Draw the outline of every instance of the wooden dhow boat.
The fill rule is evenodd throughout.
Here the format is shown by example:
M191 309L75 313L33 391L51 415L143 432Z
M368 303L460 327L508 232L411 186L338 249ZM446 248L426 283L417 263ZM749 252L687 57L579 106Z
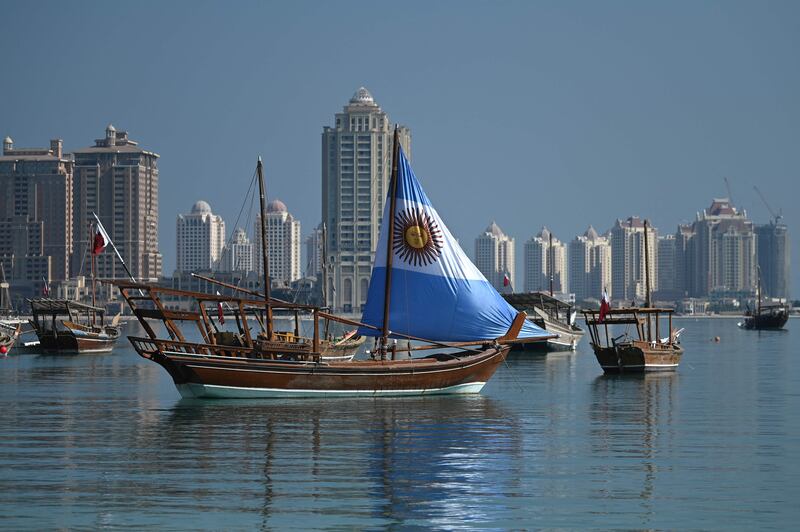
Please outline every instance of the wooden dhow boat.
M512 350L575 350L584 334L583 330L575 324L576 312L571 305L542 292L532 292L534 293L503 294L504 298L515 308L528 313L528 319L541 328L556 336L546 341L519 342L512 344Z
M757 266L756 306L755 310L748 310L742 322L739 322L738 326L744 329L753 330L779 330L783 328L788 320L790 310L788 304L782 303L762 303L761 284L761 276L760 267Z
M650 299L648 221L644 220L645 293L645 307L635 307L611 309L605 292L600 310L582 310L590 335L590 343L597 359L604 372L609 373L633 373L674 370L678 367L683 351L678 339L681 331L675 331L672 327L672 309L651 307ZM667 326L668 336L661 338L661 315L666 315L668 320ZM618 330L613 326L626 326L621 335L614 337ZM631 335L630 326L635 326L635 333Z
M360 323L331 316L318 308L275 302L269 295L268 267L264 268L265 298L258 300L185 292L180 295L193 297L198 304L195 310L167 310L158 294L177 291L147 285L116 281L118 288L149 336L129 338L137 353L167 369L183 397L216 398L241 398L375 396L478 393L505 358L509 348L505 343L520 336L547 339L548 335L507 304L466 257L425 196L401 150L395 130L391 179L365 311ZM359 326L358 334L376 337L378 346L369 359L346 362L323 362L319 323L321 317ZM282 308L310 311L314 330L311 344L280 341L272 327L272 310ZM233 309L240 332L222 336L209 316L208 306L225 302ZM433 348L439 352L418 358L402 357L396 347L395 338L438 340L411 348L407 352ZM257 166L261 209L263 262L266 267L265 192L261 160ZM194 322L202 341L187 341L179 322ZM170 337L159 338L152 322L160 322ZM251 333L248 318L252 317L263 329L256 334Z
M663 308L638 307L611 309L604 313L598 310L583 310L590 337L590 342L599 364L605 373L633 373L674 370L678 367L683 351L678 340L679 333L672 330L672 310ZM668 316L668 336L661 338L660 320L663 314ZM613 336L618 330L614 326L625 326L624 332L617 336ZM629 329L633 325L634 333Z
M104 353L112 351L114 343L120 335L116 317L111 324L105 324L105 309L69 300L45 298L30 299L32 318L30 322L38 338L38 352L54 354Z

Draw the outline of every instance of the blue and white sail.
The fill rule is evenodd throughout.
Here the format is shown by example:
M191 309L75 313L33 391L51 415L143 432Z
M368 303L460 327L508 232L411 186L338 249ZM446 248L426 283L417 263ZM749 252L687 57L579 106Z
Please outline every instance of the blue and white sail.
M456 342L499 338L508 332L518 312L506 302L468 258L441 219L422 189L400 147L397 176L397 190L392 247L393 251L388 330L393 334L414 336L431 340ZM391 202L387 199L366 303L362 318L363 323L382 329L385 295L387 251ZM546 332L526 319L518 338L530 338L549 336ZM381 332L361 326L359 333L363 335L378 336Z

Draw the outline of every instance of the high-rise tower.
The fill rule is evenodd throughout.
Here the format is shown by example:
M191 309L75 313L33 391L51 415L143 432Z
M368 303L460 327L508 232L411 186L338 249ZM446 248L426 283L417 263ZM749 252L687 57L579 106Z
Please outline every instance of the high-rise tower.
M503 232L497 224L493 221L475 241L475 265L498 292L513 292L515 272L515 253L514 238L510 237ZM506 285L506 276L509 281Z
M552 274L553 288L554 293L567 293L567 257L565 245L555 237L551 237L551 232L547 227L543 227L540 232L525 243L524 249L525 287L525 292L548 291L550 287L550 280Z
M141 280L157 280L162 274L162 256L158 249L158 154L139 147L138 143L128 138L127 132L117 130L110 124L106 129L104 138L95 140L95 145L74 151L75 166L73 202L73 229L74 251L72 261L72 273L77 273L81 266L87 245L87 224L95 221L91 212L96 213L136 279ZM128 278L126 273L113 253L103 253L97 257L97 276L103 278Z
M631 217L624 221L617 220L611 231L612 265L612 299L625 303L635 300L644 300L646 295L646 283L645 264L649 265L650 292L657 290L658 284L657 247L657 230L648 224L647 232L648 244L648 261L645 260L644 221L638 217Z
M0 257L5 263L6 274L13 280L12 289L21 287L19 282L40 283L43 278L49 280L62 280L69 277L69 259L73 249L72 216L73 186L73 160L71 155L63 154L62 139L51 140L49 148L16 148L11 137L6 137L3 143L3 153L0 157Z
M394 126L366 88L360 87L340 113L336 114L334 127L325 126L322 135L322 220L327 224L328 256L331 267L331 276L328 280L329 292L334 309L347 312L359 311L366 300L373 259L391 171L392 147ZM406 155L410 159L410 130L400 125L399 138Z
M212 213L210 205L203 200L195 202L190 213L178 215L176 223L176 244L177 252L176 271L186 273L219 269L225 240L225 223L221 217Z
M575 294L576 301L581 301L591 298L600 299L604 290L612 293L611 278L611 246L607 237L599 235L591 225L584 234L576 237L569 244L569 290Z

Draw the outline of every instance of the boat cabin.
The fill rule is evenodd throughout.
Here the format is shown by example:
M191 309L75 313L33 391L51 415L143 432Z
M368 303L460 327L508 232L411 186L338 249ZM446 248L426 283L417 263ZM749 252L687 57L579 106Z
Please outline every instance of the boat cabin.
M672 318L673 310L665 308L630 307L626 308L610 309L600 320L600 310L582 310L590 335L592 344L601 347L613 347L614 343L629 342L643 342L651 344L669 344L678 343L672 327ZM621 336L612 337L608 326L623 325L628 326ZM668 337L661 337L661 326L662 314L666 314ZM635 326L635 338L630 331L629 326Z
M105 309L75 301L60 299L38 298L29 300L31 306L32 320L34 326L38 331L59 330L64 328L63 322L65 321L79 325L89 326L96 325L103 327L104 323Z
M573 306L547 294L542 292L533 292L531 293L525 293L503 294L503 298L516 309L527 313L530 320L542 327L543 323L541 313L546 314L549 319L571 325L574 324L575 314L573 311Z

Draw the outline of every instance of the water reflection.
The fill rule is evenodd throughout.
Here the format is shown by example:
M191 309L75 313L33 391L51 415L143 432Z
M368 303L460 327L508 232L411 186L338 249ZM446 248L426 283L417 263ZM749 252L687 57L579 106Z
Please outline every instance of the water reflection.
M679 376L676 372L597 376L592 385L593 398L590 411L592 451L602 458L599 465L594 466L594 471L601 480L597 496L603 499L626 500L639 499L643 507L644 516L651 517L653 507L651 503L658 480L660 454L668 453L673 445L673 418L676 414ZM616 481L623 475L628 479L624 484ZM637 476L641 479L639 484L630 481Z
M482 396L469 397L415 398L403 399L271 402L226 401L222 403L182 400L158 418L142 418L136 430L136 449L151 456L151 462L141 458L143 473L175 477L162 494L180 499L210 502L217 508L234 492L241 496L227 501L242 511L260 512L265 527L285 526L292 513L314 513L319 522L336 517L336 524L356 515L380 526L396 523L425 522L450 527L479 523L502 509L486 505L488 499L518 490L518 471L523 467L520 422L496 401ZM208 492L217 490L216 479L227 476L238 479L239 489L221 488L219 498L209 499ZM254 501L262 501L257 509Z

